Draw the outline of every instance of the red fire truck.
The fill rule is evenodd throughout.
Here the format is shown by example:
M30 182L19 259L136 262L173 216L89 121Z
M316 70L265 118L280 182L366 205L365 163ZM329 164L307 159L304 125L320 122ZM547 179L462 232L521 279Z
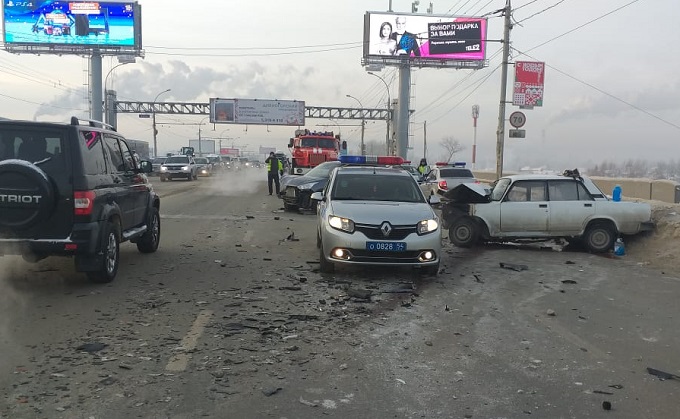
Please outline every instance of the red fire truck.
M335 136L332 131L320 132L314 132L307 129L300 129L295 131L295 137L291 138L288 146L292 156L291 174L300 175L307 173L310 169L326 161L338 160L338 156L346 153L347 145L345 140L341 142L339 134Z

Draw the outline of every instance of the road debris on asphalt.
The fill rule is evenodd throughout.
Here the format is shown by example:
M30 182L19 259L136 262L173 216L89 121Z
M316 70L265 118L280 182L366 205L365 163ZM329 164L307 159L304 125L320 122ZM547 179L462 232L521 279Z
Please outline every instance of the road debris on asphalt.
M528 266L523 264L516 264L503 262L499 262L500 267L506 269L517 271L521 271L528 270Z

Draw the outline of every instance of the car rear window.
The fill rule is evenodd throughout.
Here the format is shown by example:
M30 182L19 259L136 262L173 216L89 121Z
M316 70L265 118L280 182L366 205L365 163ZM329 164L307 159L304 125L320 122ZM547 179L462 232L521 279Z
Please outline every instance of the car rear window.
M440 176L443 178L473 178L474 176L472 172L469 169L455 168L440 169Z
M38 128L33 128L25 126L17 127L11 127L0 127L0 160L15 159L25 160L36 164L44 170L65 170L65 165L63 152L65 143L65 131L54 130Z

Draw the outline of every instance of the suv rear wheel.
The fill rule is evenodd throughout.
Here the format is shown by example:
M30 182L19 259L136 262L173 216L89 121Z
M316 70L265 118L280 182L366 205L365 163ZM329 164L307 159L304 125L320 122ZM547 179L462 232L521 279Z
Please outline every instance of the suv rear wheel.
M152 253L156 251L159 245L161 228L160 225L160 219L158 209L154 207L151 212L147 226L147 231L142 236L137 243L138 250L143 253Z
M105 225L103 233L103 241L101 250L101 254L98 270L87 272L89 280L96 283L107 283L112 281L116 276L119 265L120 228L118 223L113 221L108 221Z

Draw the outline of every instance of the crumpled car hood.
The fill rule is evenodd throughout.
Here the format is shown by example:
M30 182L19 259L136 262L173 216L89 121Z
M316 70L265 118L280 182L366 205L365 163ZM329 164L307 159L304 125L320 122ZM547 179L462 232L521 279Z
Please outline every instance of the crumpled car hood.
M491 202L490 195L490 190L489 188L477 183L463 183L442 194L444 198L450 201L458 203L486 203Z

